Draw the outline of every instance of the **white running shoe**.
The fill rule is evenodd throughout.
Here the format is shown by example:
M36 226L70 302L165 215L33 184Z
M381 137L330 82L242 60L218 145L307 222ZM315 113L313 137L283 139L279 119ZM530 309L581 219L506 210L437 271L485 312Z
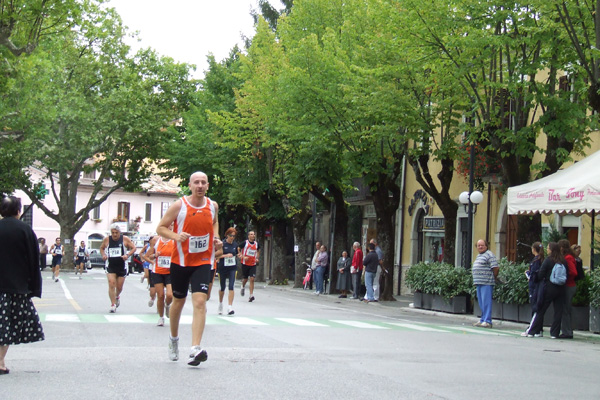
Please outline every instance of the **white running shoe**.
M235 312L234 311L232 307L233 306L228 306L228 315L234 315Z
M221 303L219 303L218 308L218 314L221 315L223 314L223 304Z
M116 304L115 304L117 308L120 306L120 296L117 296L116 299Z
M188 365L196 366L203 362L207 360L207 353L204 349L203 351L200 346L193 346L191 350L191 352L188 359Z
M178 340L180 339L174 339L170 337L169 340L169 348L168 346L169 359L172 361L177 361L178 359L179 354L178 347Z
M154 305L154 301L156 301L152 298L150 298L148 302L148 306L151 307Z
M157 324L157 326L164 326L164 317L159 317Z
M111 313L115 313L116 311L116 307L113 303L113 305L111 305L109 312Z

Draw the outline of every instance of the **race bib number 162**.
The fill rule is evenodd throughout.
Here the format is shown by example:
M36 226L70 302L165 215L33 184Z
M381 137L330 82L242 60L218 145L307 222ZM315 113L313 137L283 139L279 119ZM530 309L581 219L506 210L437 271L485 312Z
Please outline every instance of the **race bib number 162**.
M210 234L207 234L203 236L193 236L189 238L189 253L200 253L208 250L209 244Z

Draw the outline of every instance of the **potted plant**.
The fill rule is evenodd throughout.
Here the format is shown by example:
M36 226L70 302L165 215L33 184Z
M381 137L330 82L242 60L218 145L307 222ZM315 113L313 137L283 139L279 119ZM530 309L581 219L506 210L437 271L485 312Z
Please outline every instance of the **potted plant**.
M415 307L455 313L466 313L466 299L472 286L472 280L470 272L461 267L456 267L450 264L437 262L431 263L426 263L422 262L412 266L407 273L407 284L415 293L415 299L414 303Z
M589 294L590 309L589 326L589 330L596 333L600 333L600 269L595 268L590 275Z
M524 320L528 322L531 318L531 310L529 306L529 296L528 281L524 273L530 266L526 263L517 264L504 258L499 261L499 270L497 282L493 297L497 302L501 304L502 312L502 319L516 321L520 321L520 314L525 314Z
M585 277L577 282L577 288L572 300L571 324L573 329L582 330L589 330L590 302L590 295L589 290L591 283L591 278L586 274Z

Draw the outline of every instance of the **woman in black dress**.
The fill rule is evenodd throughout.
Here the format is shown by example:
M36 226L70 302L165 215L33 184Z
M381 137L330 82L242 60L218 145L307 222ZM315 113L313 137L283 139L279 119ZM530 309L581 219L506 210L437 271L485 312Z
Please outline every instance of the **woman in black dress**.
M30 226L19 220L21 209L21 200L13 196L3 198L0 202L0 213L3 217L0 221L0 252L4 260L0 264L0 375L7 375L9 371L5 364L5 358L9 345L34 342L44 340L44 335L38 314L31 299L33 297L41 297L42 281L39 265L39 251L37 238Z

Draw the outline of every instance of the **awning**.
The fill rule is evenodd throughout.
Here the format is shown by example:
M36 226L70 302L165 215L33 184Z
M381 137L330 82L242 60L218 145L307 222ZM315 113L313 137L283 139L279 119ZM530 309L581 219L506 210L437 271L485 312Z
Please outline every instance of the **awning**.
M600 150L565 169L538 180L517 186L508 188L508 214L531 214L538 213L549 214L554 213L579 215L596 213L600 212Z

